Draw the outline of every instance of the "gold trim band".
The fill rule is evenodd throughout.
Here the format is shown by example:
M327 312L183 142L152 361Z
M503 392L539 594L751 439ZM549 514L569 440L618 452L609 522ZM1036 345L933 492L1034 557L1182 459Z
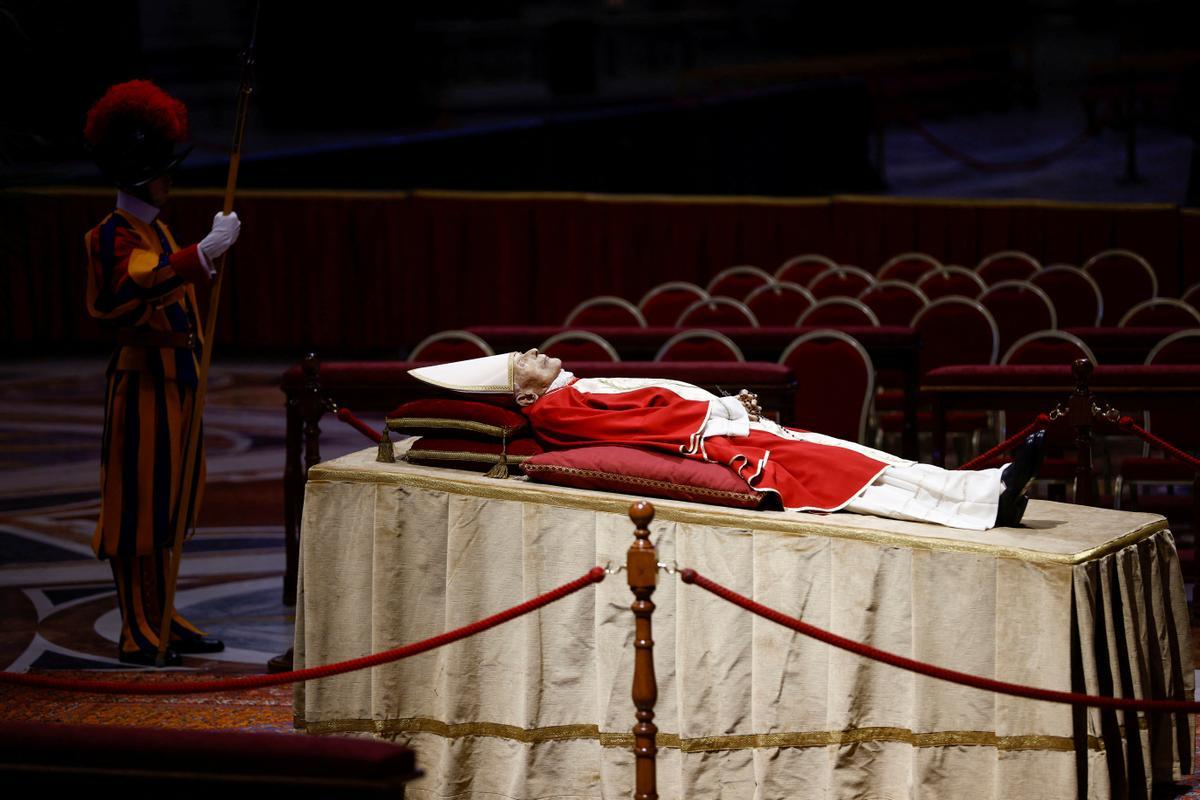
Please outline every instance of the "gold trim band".
M548 464L536 464L530 466L525 472L531 476L541 473L552 473L591 478L605 479L634 486L686 492L702 496L725 499L761 501L761 494L752 490L742 492L679 484L637 476L627 476L596 470L592 470Z
M469 420L461 420L442 418L427 418L399 417L386 420L389 430L401 431L407 428L439 428L468 430L498 438L507 437L524 426L507 427L487 424Z
M424 459L434 461L465 461L496 464L501 461L501 453L491 454L466 451L424 450L412 448L404 456L405 460L416 459ZM525 461L530 456L506 454L505 458L509 462L519 464Z
M897 742L920 748L967 746L991 747L1004 751L1034 750L1068 752L1075 750L1074 740L1067 736L1038 735L1000 736L990 731L951 731L917 732L897 727L870 727L838 731L786 732L684 738L674 733L657 733L656 741L659 748L680 750L685 753L698 753L752 749L825 747L870 742ZM489 722L449 723L427 718L404 718L387 720L351 719L312 722L296 721L296 727L314 735L355 732L391 736L420 733L426 733L452 739L474 736L497 738L529 744L574 740L596 741L605 748L631 748L635 742L632 733L600 732L598 724L576 724L525 729L515 726ZM1087 736L1087 749L1099 751L1105 749L1102 740L1094 736Z

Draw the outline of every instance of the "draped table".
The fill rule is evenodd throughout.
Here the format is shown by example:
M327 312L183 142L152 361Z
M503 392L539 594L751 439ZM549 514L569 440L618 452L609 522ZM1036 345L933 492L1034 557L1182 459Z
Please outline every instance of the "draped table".
M657 499L652 533L661 560L687 566L785 613L886 650L975 674L1047 688L1136 697L1193 696L1189 619L1174 541L1162 517L1031 500L1023 528L975 532L840 513L825 515L746 511ZM997 695L921 677L839 651L754 616L663 573L655 597L659 795L664 798L1043 798L1148 796L1150 785L1189 774L1194 735L1191 717L1091 711ZM455 470L376 462L372 448L313 467L306 487L295 652L297 668L330 663L413 642L486 616L580 576L595 564L621 563L632 538L628 496L483 477ZM296 725L312 734L359 733L401 740L414 748L426 777L409 788L412 797L513 798L628 797L632 790L632 595L620 575L496 629L400 662L297 686Z

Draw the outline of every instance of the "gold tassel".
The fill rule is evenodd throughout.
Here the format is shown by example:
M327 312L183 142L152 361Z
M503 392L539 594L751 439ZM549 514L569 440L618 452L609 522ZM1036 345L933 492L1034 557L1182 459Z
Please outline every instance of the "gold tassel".
M378 443L377 456L377 462L390 463L395 463L394 447L390 437L389 430L385 422L382 432L382 437Z
M499 461L486 472L485 477L500 479L505 479L509 477L509 472L507 464L506 445L506 437L502 436L502 448Z

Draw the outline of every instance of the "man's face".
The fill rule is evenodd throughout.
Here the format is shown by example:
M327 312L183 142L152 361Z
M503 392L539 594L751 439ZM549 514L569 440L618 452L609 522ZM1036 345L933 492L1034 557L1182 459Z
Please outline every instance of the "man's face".
M169 195L172 184L172 180L169 173L152 180L145 184L145 188L148 200L153 205L160 208L165 204Z
M561 371L562 360L539 353L535 347L519 355L514 362L514 396L520 405L529 405L544 393Z

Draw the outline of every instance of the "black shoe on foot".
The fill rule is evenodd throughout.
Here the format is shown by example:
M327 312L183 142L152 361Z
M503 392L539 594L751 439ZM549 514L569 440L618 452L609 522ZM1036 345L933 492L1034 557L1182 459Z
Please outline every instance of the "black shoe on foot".
M170 647L181 654L201 654L221 652L225 649L223 641L210 637L189 637L172 641Z
M157 666L157 650L149 650L125 651L119 648L118 658L121 663L132 664L144 666ZM180 654L170 647L165 651L163 666L168 667L180 666L182 661Z
M1014 461L1001 473L1001 480L1004 487L999 499L996 527L1016 527L1020 522L1028 502L1025 493L1036 478L1044 458L1044 444L1045 430L1039 430L1029 436L1014 454Z

